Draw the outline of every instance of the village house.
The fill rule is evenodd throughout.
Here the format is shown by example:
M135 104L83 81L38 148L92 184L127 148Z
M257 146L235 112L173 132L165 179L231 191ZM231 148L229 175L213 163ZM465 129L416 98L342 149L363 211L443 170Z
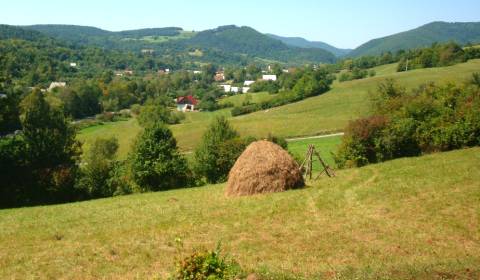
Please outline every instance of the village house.
M245 81L244 82L244 86L249 86L254 83L255 83L255 81L247 80Z
M77 67L77 63L73 62L72 62L68 64L71 66L69 67L76 68Z
M229 93L231 90L231 85L226 84L223 84L219 86L222 87L224 91L224 92Z
M243 87L242 89L242 93L248 93L248 92L250 89L250 87Z
M177 111L186 112L191 112L195 110L195 107L198 103L197 99L192 96L193 95L189 95L187 96L183 96L179 97L176 99Z
M231 87L231 92L238 93L240 88L238 87Z
M223 71L220 71L216 73L214 77L214 80L218 82L224 81L225 80L225 76Z
M55 88L60 87L64 87L66 86L66 82L52 82L49 87L48 90L49 91L53 90Z
M141 52L143 54L153 54L155 52L154 49L142 49Z
M277 76L275 75L262 75L262 80L267 81L275 81L277 80Z

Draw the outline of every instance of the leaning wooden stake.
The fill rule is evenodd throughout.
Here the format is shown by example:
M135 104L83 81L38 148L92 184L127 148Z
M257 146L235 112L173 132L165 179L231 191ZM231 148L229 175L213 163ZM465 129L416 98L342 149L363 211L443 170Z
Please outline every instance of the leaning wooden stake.
M328 166L323 160L320 155L316 150L314 146L315 145L310 144L306 153L305 158L301 165L300 166L300 170L304 170L303 169L305 165L305 177L309 177L310 181L312 179L313 167L313 158L314 154L316 156L323 167L323 169L318 175L315 179L315 180L319 178L322 173L324 172L330 177L334 177L335 175L333 169Z

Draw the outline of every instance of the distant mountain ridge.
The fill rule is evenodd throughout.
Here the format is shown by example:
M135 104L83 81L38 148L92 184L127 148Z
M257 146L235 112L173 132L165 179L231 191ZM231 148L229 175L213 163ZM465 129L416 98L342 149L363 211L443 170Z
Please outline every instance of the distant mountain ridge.
M433 22L411 30L372 40L358 47L349 53L348 56L353 57L368 55L377 55L388 51L395 52L404 48L404 50L428 46L436 42L442 43L440 42L454 41L460 44L472 43L476 43L480 42L480 22L456 22L452 23L444 22Z
M151 48L161 52L168 50L171 55L171 51L184 54L195 48L225 57L229 56L236 59L242 55L246 60L255 58L276 61L291 64L318 63L332 63L336 61L335 55L323 49L307 49L288 45L259 32L250 27L230 25L220 27L195 33L191 36L175 40L161 40L157 41L153 38L145 39L149 37L161 37L172 38L181 34L184 30L178 27L152 28L113 32L94 27L69 25L34 25L22 27L26 29L38 31L55 38L79 44L90 45L113 49L125 49L138 51L144 48Z
M268 36L275 39L279 40L288 45L303 48L316 48L323 49L332 53L337 57L341 57L346 55L353 49L345 49L337 48L331 45L324 42L318 41L310 41L300 37L285 37L277 35L271 34L265 34Z
M184 42L193 46L197 46L207 48L217 48L222 50L251 55L266 59L281 60L283 59L301 61L305 63L312 62L327 62L331 63L336 60L335 56L331 53L322 49L304 49L290 46L280 41L261 33L250 27L244 26L240 27L233 25L228 25L209 30L199 32L199 34Z

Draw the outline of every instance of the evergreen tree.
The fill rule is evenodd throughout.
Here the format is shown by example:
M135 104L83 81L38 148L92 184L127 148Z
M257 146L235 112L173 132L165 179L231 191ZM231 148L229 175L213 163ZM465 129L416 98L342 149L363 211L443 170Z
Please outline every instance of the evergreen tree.
M182 157L177 148L176 141L171 132L165 125L158 122L155 124L145 128L144 132L139 135L133 150L130 156L131 166L131 171L134 182L144 191L155 191L171 189L186 186L188 182L188 178L189 172L186 160Z
M79 144L75 139L76 133L75 129L71 126L61 110L50 105L45 99L43 93L36 89L21 102L22 115L20 117L23 130L23 140L25 144L26 156L26 165L33 179L27 187L26 195L28 198L28 203L38 203L61 202L76 199L76 194L73 188L77 168L75 163L80 153Z
M213 122L205 133L202 142L195 152L195 169L198 174L205 177L209 183L217 183L226 180L228 173L236 159L243 150L238 148L238 145L224 145L225 142L238 138L238 134L230 125L225 117L218 117ZM227 147L231 147L235 152L226 151ZM233 159L234 160L222 158L226 156Z

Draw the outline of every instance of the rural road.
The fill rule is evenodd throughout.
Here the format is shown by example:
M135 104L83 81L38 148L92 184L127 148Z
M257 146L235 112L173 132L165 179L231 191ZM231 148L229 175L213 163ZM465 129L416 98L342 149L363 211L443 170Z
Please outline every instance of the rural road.
M304 140L311 139L326 138L330 137L339 136L341 136L345 134L342 132L338 133L322 135L311 136L301 137L292 138L288 138L285 140L289 142L294 141Z
M323 135L309 136L302 137L290 138L285 139L286 141L291 142L303 140L314 139L325 138L344 135L343 131L339 133L336 133ZM192 151L186 151L181 154L191 154L194 152Z

